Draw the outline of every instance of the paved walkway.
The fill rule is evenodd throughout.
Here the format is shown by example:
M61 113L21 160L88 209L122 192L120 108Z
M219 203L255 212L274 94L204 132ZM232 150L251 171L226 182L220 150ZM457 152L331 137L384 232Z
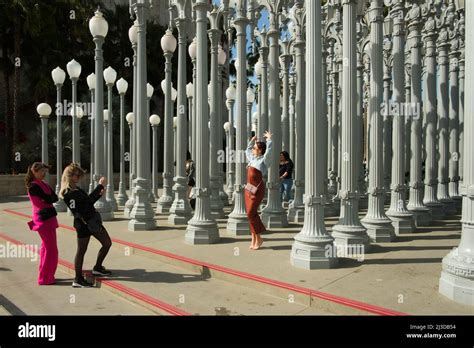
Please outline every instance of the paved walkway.
M168 226L167 215L157 215L157 229L153 231L128 232L126 220L121 211L116 213L116 220L105 224L115 242L105 265L114 271L114 276L102 283L100 289L73 289L69 286L40 287L35 284L37 265L28 260L14 259L0 259L0 294L27 314L55 314L62 311L66 314L80 313L101 314L119 313L124 314L174 314L173 310L163 310L163 303L185 314L216 315L291 314L313 315L318 314L389 314L399 312L410 314L474 314L474 309L463 306L449 300L438 293L438 283L441 270L441 259L459 242L460 232L459 217L435 222L432 227L420 229L415 233L399 237L396 242L375 244L363 262L350 259L341 259L339 268L330 270L301 270L291 266L289 256L294 235L301 229L301 225L293 225L285 229L273 230L264 236L265 243L260 251L248 250L250 237L232 237L226 234L225 220L219 220L221 240L218 244L195 246L184 244L185 227ZM0 244L5 242L5 237L29 244L39 244L39 237L27 228L25 215L31 214L31 207L24 197L15 197L8 202L0 203ZM71 228L73 218L62 212L58 217L62 226L58 231L60 258L72 263L75 250L75 233ZM91 269L99 244L94 240L87 251L85 269ZM78 294L80 305L67 306L57 301L58 297L67 301L71 294ZM70 271L62 267L57 276L70 282ZM326 221L329 232L336 219L329 217Z

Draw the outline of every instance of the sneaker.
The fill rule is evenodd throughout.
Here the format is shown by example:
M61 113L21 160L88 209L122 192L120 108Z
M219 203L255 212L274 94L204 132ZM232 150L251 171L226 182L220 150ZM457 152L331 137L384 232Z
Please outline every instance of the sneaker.
M112 274L113 273L105 268L106 267L101 266L99 267L95 266L92 271L92 274L95 276L108 276Z
M79 279L74 279L72 286L72 287L77 288L94 287L94 285L86 280L87 279L81 278Z

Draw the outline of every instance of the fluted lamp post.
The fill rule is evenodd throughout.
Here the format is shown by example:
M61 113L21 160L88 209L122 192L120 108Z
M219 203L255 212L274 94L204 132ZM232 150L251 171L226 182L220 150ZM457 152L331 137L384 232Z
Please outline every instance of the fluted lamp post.
M172 85L171 79L172 67L171 59L177 47L177 41L169 28L161 39L161 46L164 53L165 61L165 79L161 86L163 90L165 98L164 131L164 168L162 176L163 176L163 192L160 198L159 198L156 210L157 213L168 213L173 203L173 195L172 191L173 183L173 153L174 149L173 132L173 116Z
M149 146L149 126L147 114L147 97L146 93L147 77L147 47L146 43L147 27L147 21L150 9L150 2L141 0L130 1L131 9L136 13L137 39L137 73L136 84L137 86L135 122L137 155L137 175L135 180L135 203L130 215L130 219L128 226L128 231L149 230L156 229L156 223L154 219L154 211L148 198L151 187L149 165L150 160L146 156Z
M72 110L74 110L76 106L77 98L77 82L81 73L82 66L78 62L73 59L66 66L69 77L72 83ZM72 114L72 144L73 142L72 161L80 164L80 149L75 145L78 143L76 138L78 137L78 128L76 115Z
M191 141L190 146L192 150L191 154L193 159L196 157L196 102L195 98L196 94L196 53L197 55L196 46L197 41L195 37L190 45L189 44L188 51L189 55L192 61L193 67L193 77L192 81L193 87L192 109L190 109L190 114L193 118L190 125L191 133L190 131L191 137Z
M134 129L133 125L134 121L134 115L131 111L126 116L126 120L129 126L129 157L128 155L129 161L129 184L130 196L131 198L133 187L133 167L135 159L134 154L135 145L134 138ZM127 202L130 202L130 197L129 199Z
M90 125L90 168L89 189L89 193L91 193L95 187L94 183L94 179L93 175L94 171L94 127L95 120L94 115L94 109L92 108L90 119L91 120ZM95 90L96 78L95 73L91 73L86 78L88 86L90 92L91 104L94 105L95 95Z
M196 199L196 205L194 216L188 222L185 237L185 242L189 244L210 244L219 241L219 232L216 221L212 218L210 210L210 198L209 157L209 132L206 128L209 118L208 99L206 86L208 82L208 57L207 26L208 24L207 13L209 5L207 0L195 0L194 5L196 24L196 35L197 39L196 50L196 66L197 64L195 101L196 105L196 156L195 160L196 164L196 185L193 189Z
M237 72L236 99L236 112L235 116L236 122L236 144L235 153L244 153L248 140L246 135L247 131L246 102L246 90L247 86L246 79L246 36L248 21L246 11L246 1L242 1L232 0L231 5L236 11L233 23L237 31L237 59L233 62ZM245 205L244 194L244 188L246 181L246 164L243 156L237 155L235 165L235 180L233 196L234 206L232 211L229 216L227 224L227 232L231 235L235 236L242 235L249 235L250 233ZM244 63L239 63L241 59Z
M306 92L310 97L306 98L305 139L305 193L304 197L305 209L304 225L302 229L294 238L290 258L291 264L296 267L306 269L334 268L338 262L333 246L333 239L326 231L324 220L324 208L325 200L323 187L327 173L324 173L322 163L326 156L317 150L323 147L325 129L316 125L322 124L323 113L321 83L322 73L322 51L321 28L321 5L319 1L310 1L306 3L307 37L306 47L308 60L307 67Z
M150 115L150 102L152 97L154 93L154 87L149 83L147 83L147 115ZM151 183L152 181L152 169L148 160L146 167L147 179L149 179ZM148 144L150 143L150 127L151 123L147 123L147 126L146 139L143 140ZM154 194L153 190L151 190L148 197L150 202L155 202L155 198L158 197ZM150 158L151 156L150 151L150 147L148 146L147 145L145 155L144 153L145 158L151 159Z
M116 80L117 76L117 72L113 68L109 66L104 71L103 75L107 86L108 94L108 107L109 115L107 137L107 143L108 145L106 149L107 155L107 176L109 180L107 182L106 198L111 205L113 210L116 211L118 210L117 202L115 198L114 191L114 185L113 154L113 121L112 98L112 90Z
M57 96L56 103L56 115L57 119L56 134L57 151L56 156L56 182L55 191L58 196L61 182L62 168L62 155L63 151L62 138L62 118L64 115L64 109L60 113L61 108L59 107L61 104L61 90L65 80L66 73L61 68L57 67L51 71L53 81L56 87ZM65 212L67 208L62 198L53 204L57 212Z
M95 70L96 82L95 86L94 121L94 136L95 140L94 169L94 182L98 182L100 178L105 175L104 166L104 152L103 131L104 127L103 122L103 105L104 101L103 96L103 79L98 77L103 75L103 55L102 46L108 31L108 24L99 9L89 21L89 29L94 39L95 47ZM112 220L113 218L113 213L112 208L106 200L105 194L95 203L96 209L101 215L103 221Z
M460 187L460 192L462 196L462 231L459 246L450 251L443 259L442 264L442 271L439 286L440 293L454 301L469 306L474 306L474 232L474 159L471 152L474 144L472 136L466 136L464 140L464 152L467 156L464 159L464 166L463 181ZM457 1L458 9L465 9L466 24L465 33L471 33L474 28L474 2L470 1L466 1L465 7L463 1ZM474 134L474 121L472 117L473 111L473 104L468 98L465 107L464 132L468 135ZM465 92L466 96L472 96L474 92L474 64L466 64L465 87ZM465 53L465 60L470 63L470 59L474 59L474 44L472 35L466 34Z
M136 174L136 127L130 127L134 134L130 138L131 142L130 146L129 165L129 176L130 174L129 183L129 199L126 201L124 209L124 215L126 218L130 218L130 213L133 208L135 204L135 192L134 190ZM138 34L137 21L135 20L133 25L129 29L128 34L131 44L134 55L133 56L133 65L132 96L133 102L131 114L132 112L133 116L136 112L137 97L136 99L137 91L137 40Z
M41 120L42 130L42 150L41 157L43 163L48 164L48 127L48 121L50 116L52 112L52 109L50 105L46 103L42 103L37 106L37 112ZM45 181L49 182L49 176L47 176Z
M193 126L194 121L193 119L194 115L193 110L194 85L192 82L191 82L186 85L186 93L188 100L188 148L192 158L194 158L195 151L194 146L194 139L193 141L194 136L193 132L194 124Z
M252 126L252 112L253 104L255 101L256 97L255 93L253 89L249 87L247 90L247 136L250 140L251 136Z
M126 191L126 187L124 175L125 175L125 131L124 126L125 118L124 101L124 97L126 93L128 88L128 84L126 80L121 77L116 83L116 87L118 92L120 96L120 177L118 194L117 199L117 204L120 206L124 206L128 198Z
M158 193L158 180L157 176L158 164L158 127L161 122L161 118L158 115L154 114L150 116L149 121L151 125L153 133L152 142L152 192L156 200L159 198Z
M229 127L228 132L228 139L227 143L228 147L228 157L227 186L226 191L232 202L234 199L233 195L234 189L235 159L234 138L235 137L234 130L234 107L236 95L237 92L235 87L232 83L226 90L226 99L227 97L226 105L228 109L229 119L228 123Z
M341 200L341 209L338 223L334 226L332 236L338 249L369 251L370 241L365 227L361 224L358 213L358 206L360 195L358 188L358 172L357 153L358 149L353 142L356 137L356 128L357 116L356 63L356 15L363 11L365 3L349 0L343 2L343 40L342 103L341 136L341 187L339 193Z

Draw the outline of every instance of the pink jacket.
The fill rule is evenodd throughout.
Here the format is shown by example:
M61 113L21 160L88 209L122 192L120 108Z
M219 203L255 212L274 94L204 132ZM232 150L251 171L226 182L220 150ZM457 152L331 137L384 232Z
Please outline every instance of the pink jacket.
M33 210L33 220L28 222L30 230L37 231L44 231L59 228L58 222L56 216L50 218L44 221L40 220L39 211L44 208L48 208L53 207L53 205L45 202L39 197L28 193L29 198L32 204ZM48 195L52 193L52 189L46 182L39 180L34 180L32 185L37 185Z

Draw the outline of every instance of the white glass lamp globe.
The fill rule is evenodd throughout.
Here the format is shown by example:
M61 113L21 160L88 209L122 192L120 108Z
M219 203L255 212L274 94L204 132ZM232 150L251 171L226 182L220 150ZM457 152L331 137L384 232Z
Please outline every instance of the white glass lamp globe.
M55 85L61 85L64 83L65 79L65 72L60 67L56 67L56 68L52 70L51 74Z
M149 121L152 126L156 126L160 124L161 123L161 119L158 115L154 114L150 116Z
M90 90L94 90L95 89L96 79L95 73L92 73L88 75L86 79L87 81L88 86Z
M166 94L166 80L164 80L166 79L162 80L161 84L161 88L164 94L165 92Z
M147 97L150 98L153 96L154 90L153 86L149 83L147 83Z
M263 63L261 59L259 59L255 65L255 71L258 76L261 76L263 71Z
M192 60L195 60L197 55L197 40L198 39L194 38L191 44L190 44L188 48L188 52Z
M161 46L163 51L165 52L174 53L177 47L177 41L170 30L168 29L165 34L161 39Z
M223 126L224 130L227 132L228 132L230 128L230 124L229 122L225 122Z
M66 67L67 69L68 74L70 78L71 79L76 79L80 77L82 67L81 66L78 62L73 59L69 63L68 62Z
M254 103L255 99L255 95L254 91L250 88L248 89L247 90L247 103Z
M129 112L126 116L126 120L128 124L133 124L134 120L134 114L131 112Z
M176 128L177 128L177 117L175 117L177 116L173 117L173 127Z
M186 87L186 93L188 98L193 98L194 94L194 87L193 83L188 83Z
M223 65L225 64L227 59L227 55L225 51L223 49L221 45L219 45L218 50L218 63L219 65Z
M96 10L94 17L92 17L89 21L89 29L93 37L101 37L105 38L107 34L108 30L108 24L100 10Z
M72 108L69 111L69 115L71 116L75 116L79 119L82 119L83 115L84 117L84 112L82 108L79 106L77 104L75 108L76 109ZM75 112L73 111L75 110Z
M239 58L238 60L237 58L234 62L235 69L238 70L240 66Z
M137 42L137 32L138 28L137 25L138 21L136 19L134 23L131 27L130 26L128 33L130 42L133 44L136 44Z
M116 82L116 87L117 89L119 94L122 95L126 93L128 88L128 83L125 79L121 78Z
M113 68L109 66L103 72L104 79L107 85L113 85L115 82L117 77L117 73Z
M46 103L42 103L37 106L37 112L41 118L49 118L50 114L52 113L52 109L50 105Z
M175 100L176 102L177 96L177 90L174 88L172 88L172 92L171 95L173 103Z
M228 100L235 100L237 91L236 90L235 86L233 84L228 87L226 91L226 96Z
M103 110L103 116L104 122L108 122L109 118L109 111L110 110L107 109Z

